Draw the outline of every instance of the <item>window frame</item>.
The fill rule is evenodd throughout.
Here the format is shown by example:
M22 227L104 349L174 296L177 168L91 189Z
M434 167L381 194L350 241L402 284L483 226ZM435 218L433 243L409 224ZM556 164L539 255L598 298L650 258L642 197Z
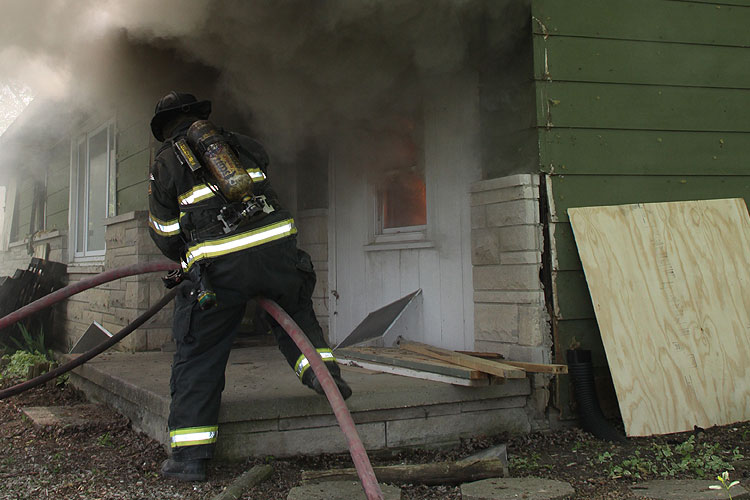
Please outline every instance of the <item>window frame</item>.
M71 262L103 261L106 253L106 240L104 249L96 250L88 250L88 232L84 228L83 249L78 247L78 232L81 224L88 229L89 217L89 206L90 198L89 193L90 171L90 140L103 131L107 130L107 157L106 190L104 203L105 209L104 219L116 215L116 163L117 140L116 119L113 117L93 127L80 127L82 131L71 138L70 162L71 167L70 174L69 231L69 243ZM82 208L83 219L79 211L79 183L80 167L79 148L85 143L85 185L83 191L85 198Z

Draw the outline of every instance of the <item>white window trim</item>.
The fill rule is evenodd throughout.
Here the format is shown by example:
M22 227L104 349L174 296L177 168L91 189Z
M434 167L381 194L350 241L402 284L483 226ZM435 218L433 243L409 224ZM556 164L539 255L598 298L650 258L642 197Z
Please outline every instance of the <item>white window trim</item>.
M89 130L75 135L71 138L70 159L70 175L68 235L70 262L80 263L93 262L100 262L104 260L106 252L106 245L104 250L87 251L80 251L77 247L77 233L79 221L78 214L78 165L73 162L77 160L78 148L82 142L86 142L94 135L112 126L112 136L111 141L107 140L107 154L109 161L107 176L108 187L105 199L105 204L107 211L105 218L117 215L111 212L116 192L112 183L116 182L116 161L117 141L116 118L112 117L94 128L87 127L81 127L80 130ZM86 151L87 156L86 163L87 174L90 166L88 157L89 153L87 146ZM88 195L84 205L84 211L88 212ZM84 191L88 194L88 185Z
M431 225L432 221L431 212L431 199L428 181L428 172L425 167L424 172L425 189L427 189L426 208L427 223L423 225L388 228L383 228L383 212L379 190L374 185L370 187L371 210L370 233L369 243L363 247L365 251L387 250L421 248L429 248L434 247L434 243L430 240Z

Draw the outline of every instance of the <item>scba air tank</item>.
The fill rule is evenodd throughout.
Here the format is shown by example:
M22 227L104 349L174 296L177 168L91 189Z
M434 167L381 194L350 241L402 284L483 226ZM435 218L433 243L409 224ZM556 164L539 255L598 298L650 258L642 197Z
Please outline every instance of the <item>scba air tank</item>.
M250 200L253 196L253 181L251 177L242 165L237 154L214 124L207 120L200 120L193 123L189 128L186 135L188 144L202 159L201 163L209 171L221 193L231 202L244 202Z

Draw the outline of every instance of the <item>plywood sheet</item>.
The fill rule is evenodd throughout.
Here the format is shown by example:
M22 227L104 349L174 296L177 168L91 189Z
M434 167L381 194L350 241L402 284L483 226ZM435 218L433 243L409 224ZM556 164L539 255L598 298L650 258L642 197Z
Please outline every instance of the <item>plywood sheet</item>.
M730 199L568 209L628 436L642 436L692 430L695 425L705 427L750 420L750 219L744 200Z

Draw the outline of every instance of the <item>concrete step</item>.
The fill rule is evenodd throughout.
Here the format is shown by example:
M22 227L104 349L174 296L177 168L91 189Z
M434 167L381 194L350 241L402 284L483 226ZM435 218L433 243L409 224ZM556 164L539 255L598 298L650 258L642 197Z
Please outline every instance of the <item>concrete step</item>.
M367 450L395 449L416 446L456 445L461 438L495 434L506 431L521 433L530 431L529 417L524 409L530 390L530 379L509 380L502 384L484 387L462 387L392 375L368 372L357 368L342 367L342 372L355 394L346 402ZM226 369L226 382L219 419L220 425L216 459L241 460L250 456L290 456L302 454L341 453L348 451L344 437L338 427L327 400L302 385L275 346L233 349ZM130 419L135 427L166 445L168 436L169 383L172 354L160 352L127 353L108 352L76 369L71 376L71 382L86 393L91 400L105 403Z

